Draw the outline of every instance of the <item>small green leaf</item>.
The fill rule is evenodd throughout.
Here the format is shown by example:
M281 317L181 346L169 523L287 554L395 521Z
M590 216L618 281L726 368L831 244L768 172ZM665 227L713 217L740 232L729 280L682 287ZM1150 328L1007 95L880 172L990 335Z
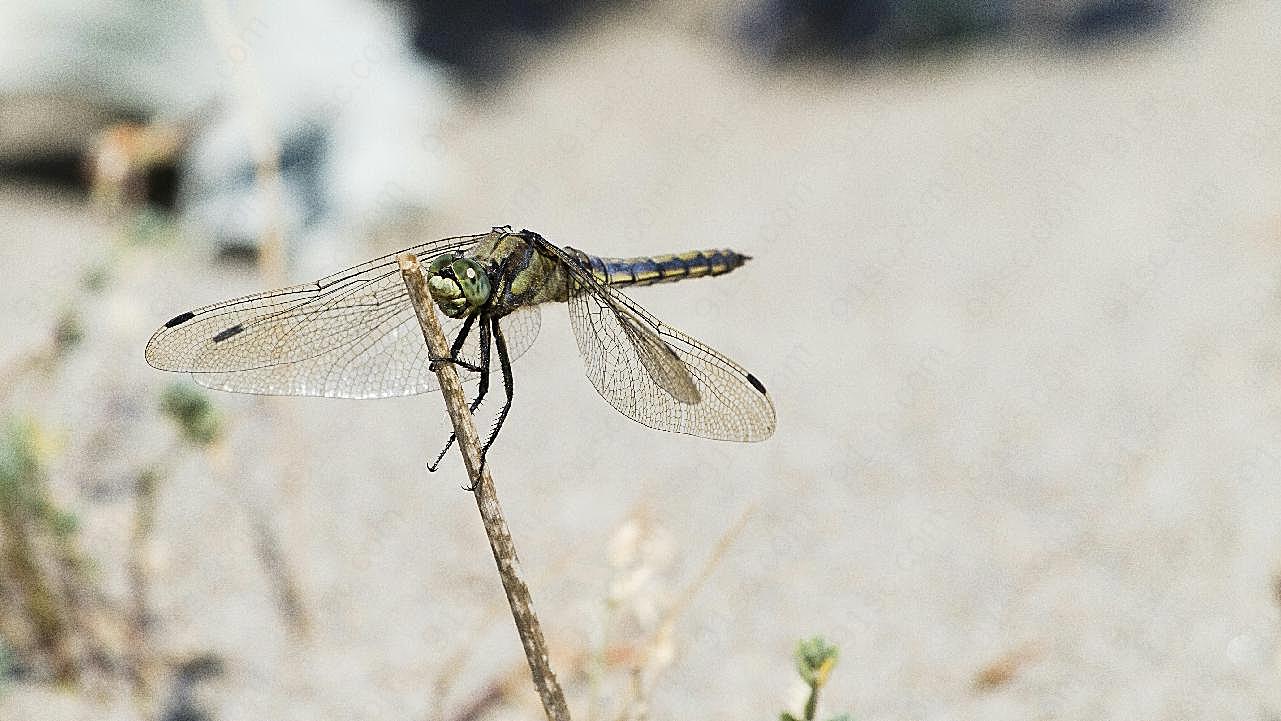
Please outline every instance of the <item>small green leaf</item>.
M91 267L81 278L81 285L86 291L96 294L101 293L108 286L111 281L112 275L108 266L101 265Z
M3 690L11 676L12 676L17 665L16 655L4 641L0 638L0 690Z
M56 509L50 509L47 519L50 528L55 535L60 538L66 538L75 534L79 528L80 524L78 517L73 513Z
M178 424L181 434L189 441L199 445L207 445L217 440L221 435L223 427L221 416L205 394L184 383L174 383L162 393L161 404L162 411Z
M7 497L12 503L27 502L31 483L43 473L39 455L39 430L32 421L12 418L6 422L0 437L0 496Z
M79 345L83 339L85 334L83 323L78 313L73 310L66 310L60 316L57 321L54 332L54 342L57 352L62 353Z
M781 713L779 717L780 721L815 721L820 691L826 683L839 657L838 649L835 645L827 643L820 635L799 641L793 654L797 671L809 689L802 717L797 717L788 712ZM828 721L852 721L852 717L847 713L832 718Z
M821 687L826 683L828 676L838 660L839 655L837 647L828 643L820 636L816 636L798 643L795 653L795 658L797 671L806 684L816 689Z

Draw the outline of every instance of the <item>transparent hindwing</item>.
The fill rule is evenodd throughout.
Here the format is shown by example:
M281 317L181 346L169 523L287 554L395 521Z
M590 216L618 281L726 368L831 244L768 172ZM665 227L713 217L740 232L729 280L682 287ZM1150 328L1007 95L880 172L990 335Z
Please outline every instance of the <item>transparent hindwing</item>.
M578 265L568 253L542 240L544 249L557 255L570 269L572 287L568 303L571 322L584 362L587 377L603 398L622 414L649 427L718 440L757 441L771 437L775 428L775 411L762 383L732 360L690 336L662 322L615 288L605 285L590 272Z

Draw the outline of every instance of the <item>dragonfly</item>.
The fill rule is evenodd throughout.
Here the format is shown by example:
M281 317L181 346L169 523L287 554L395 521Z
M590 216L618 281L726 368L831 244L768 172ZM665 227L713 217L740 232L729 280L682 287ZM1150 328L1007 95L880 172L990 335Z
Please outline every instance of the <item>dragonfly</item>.
M536 232L502 226L485 233L434 240L345 269L320 280L207 305L175 316L155 332L146 346L145 360L156 369L190 373L196 382L213 389L245 393L367 399L418 394L440 389L435 373L438 363L453 363L464 380L480 384L468 408L474 414L490 391L490 373L501 373L505 399L481 451L484 459L506 420L514 398L513 362L532 345L541 326L540 305L565 303L587 377L601 397L624 416L651 428L717 440L751 442L769 439L777 424L773 404L762 382L736 362L647 312L620 289L726 274L742 266L750 256L724 249L630 258L601 257L551 243ZM426 267L428 289L449 343L449 358L431 357L395 256L413 252ZM434 472L455 438L452 434L430 468Z

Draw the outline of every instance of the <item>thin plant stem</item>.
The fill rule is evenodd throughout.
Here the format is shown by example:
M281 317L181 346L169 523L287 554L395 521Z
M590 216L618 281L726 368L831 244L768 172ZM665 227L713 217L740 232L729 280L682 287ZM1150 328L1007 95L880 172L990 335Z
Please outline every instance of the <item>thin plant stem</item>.
M232 469L227 448L221 438L203 448L206 460L223 487L229 489L232 497L240 506L250 527L254 543L254 550L267 578L277 610L284 622L292 640L305 640L310 636L311 620L297 576L285 554L284 546L268 512L251 500L252 496L242 490L240 479Z
M756 509L756 503L752 502L745 506L738 517L721 536L699 572L690 583L685 586L680 595L663 616L660 628L670 630L721 562L729 549L743 529Z
M439 363L436 370L447 409L453 425L472 489L525 653L532 678L549 721L569 721L570 716L564 696L550 664L546 645L527 585L523 579L516 550L500 506L488 465L482 469L481 445L460 380L452 363ZM440 326L421 266L416 256L406 253L398 256L399 267L432 357L445 358L449 356L449 348Z
M649 640L649 653L673 633L677 621L718 566L755 511L756 503L746 505L737 518L720 537L698 574L684 587L677 599L667 610ZM631 718L645 718L648 714L646 701L661 667L657 667L648 679L641 675L643 660L637 662L634 672L632 691L633 695L629 706L625 707L617 718L621 721Z
M157 670L151 644L151 614L149 603L151 583L149 558L152 548L159 486L163 471L157 468L140 472L136 480L133 525L130 538L126 570L130 597L127 615L127 651L135 698L144 714L152 715Z

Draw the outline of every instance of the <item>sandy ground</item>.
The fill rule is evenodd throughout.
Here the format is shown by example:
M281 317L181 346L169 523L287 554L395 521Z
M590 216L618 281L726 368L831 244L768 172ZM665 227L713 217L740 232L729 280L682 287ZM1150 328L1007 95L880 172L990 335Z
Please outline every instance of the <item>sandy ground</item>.
M778 410L778 434L761 445L721 444L648 431L612 412L584 381L563 310L547 308L539 341L518 364L518 403L491 460L534 594L561 663L597 638L611 577L608 540L637 509L669 535L674 561L658 576L675 595L746 507L756 511L676 625L674 658L649 699L654 718L768 719L793 699L789 654L797 637L822 632L843 650L823 705L864 719L1251 719L1281 716L1277 574L1281 560L1281 182L1281 51L1277 3L1234 2L1154 40L1078 54L1008 46L902 67L764 75L701 33L643 21L594 28L545 52L505 89L461 109L437 137L456 177L422 237L451 235L505 223L537 229L552 241L615 256L727 245L756 258L730 277L635 291L645 307L739 360L767 383ZM457 462L430 478L423 466L445 435L436 397L362 402L217 396L234 421L224 473L196 454L181 454L162 493L154 601L168 652L218 652L229 670L209 693L219 719L427 719L522 663L476 514ZM252 273L208 269L198 247L131 250L128 267L90 317L90 351L73 359L39 416L67 431L69 452L57 475L62 490L85 510L85 540L116 589L125 500L87 501L83 489L120 482L139 459L162 454L172 441L152 406L167 378L142 363L142 347L155 325L182 309L261 287ZM2 360L35 341L58 309L62 283L50 269L100 260L111 230L67 201L10 188L0 193L0 265L42 270L0 283L7 319ZM304 642L285 634L253 554L246 507L272 512L303 588L313 634ZM100 718L96 703L21 684L0 694L0 719ZM995 663L1013 674L995 689L976 689L976 678ZM439 700L431 679L457 671L457 690ZM355 246L343 264L394 248ZM536 718L528 705L497 712L494 718ZM574 685L575 707L584 719L584 688Z

